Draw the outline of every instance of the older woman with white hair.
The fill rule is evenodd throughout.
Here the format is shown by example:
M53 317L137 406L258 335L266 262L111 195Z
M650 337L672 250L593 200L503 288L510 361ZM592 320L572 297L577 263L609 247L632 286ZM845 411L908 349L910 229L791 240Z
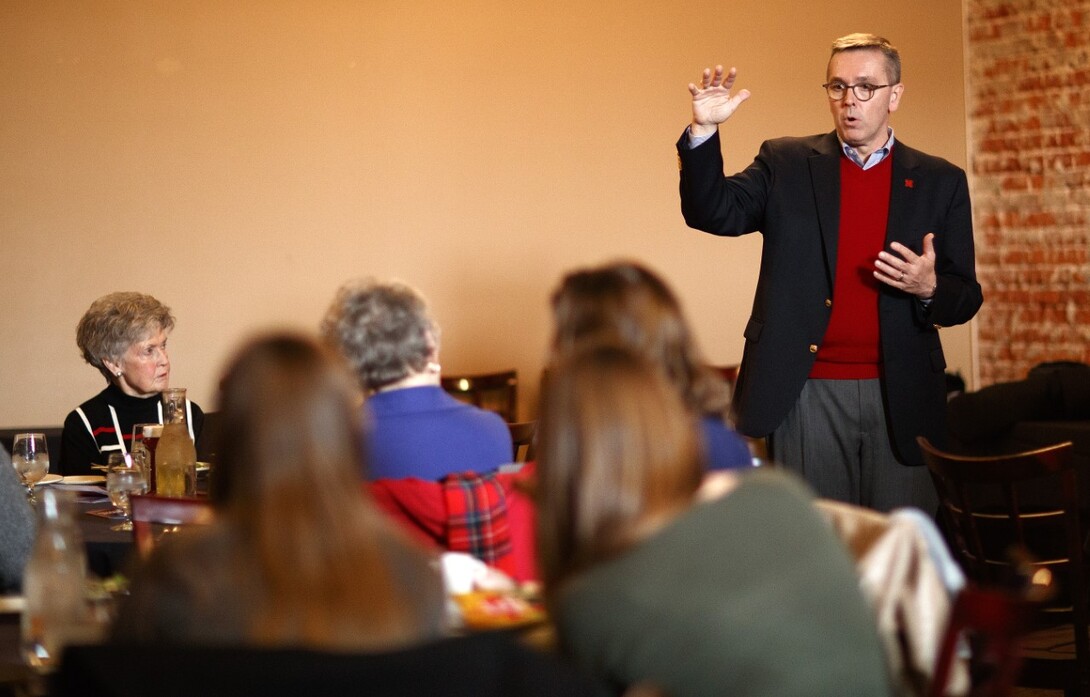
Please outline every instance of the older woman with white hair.
M64 422L59 470L63 475L90 474L91 463L104 463L111 452L127 453L131 444L133 425L141 423L162 423L161 392L169 386L171 364L167 350L167 337L176 322L169 308L152 296L134 292L115 292L101 297L94 301L78 323L76 340L85 361L100 371L108 384L104 390L69 413ZM187 419L191 436L197 441L203 424L203 411L195 404L187 401Z
M366 473L371 479L416 477L436 481L451 473L491 471L512 459L512 444L509 430L501 416L458 401L440 387L439 328L430 315L424 297L414 289L401 283L368 280L345 285L339 291L322 322L322 334L347 360L367 396L365 406L368 432Z

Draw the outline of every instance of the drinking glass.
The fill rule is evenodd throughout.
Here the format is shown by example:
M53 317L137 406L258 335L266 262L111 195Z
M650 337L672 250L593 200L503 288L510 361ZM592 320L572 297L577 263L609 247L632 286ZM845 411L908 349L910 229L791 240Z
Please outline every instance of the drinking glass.
M108 470L106 480L106 487L112 504L122 512L125 520L121 523L110 528L114 531L131 531L133 527L131 516L131 502L129 497L133 494L142 495L147 493L147 481L142 470L138 467L126 465L117 465Z
M158 426L158 424L147 423L147 424L140 423L133 426L132 438L130 451L134 465L138 466L144 471L146 479L148 476L148 471L150 464L150 452L147 446L143 441L146 426L150 432L152 426Z
M46 438L44 433L21 433L14 437L12 456L12 462L15 470L26 488L28 501L35 504L37 500L33 489L35 484L45 477L49 469L49 457Z
M130 463L128 455L118 451L108 453L105 467L107 472L116 467L126 466Z
M139 429L139 440L141 451L140 464L144 472L149 492L156 493L155 456L158 442L162 433L162 425L157 423L134 424L133 453L135 460L136 456L137 429Z

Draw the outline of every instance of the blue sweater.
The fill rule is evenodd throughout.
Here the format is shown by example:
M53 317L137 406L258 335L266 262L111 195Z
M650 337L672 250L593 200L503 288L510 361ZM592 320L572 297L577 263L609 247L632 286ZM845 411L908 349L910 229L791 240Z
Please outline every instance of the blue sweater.
M371 479L415 477L437 481L447 474L466 471L486 472L512 461L512 443L508 427L499 415L459 402L437 386L420 386L380 392L368 398L366 402L368 460L365 466L365 475Z
M701 428L708 470L734 469L752 467L752 456L745 440L736 432L724 423L720 417L711 415L701 418Z

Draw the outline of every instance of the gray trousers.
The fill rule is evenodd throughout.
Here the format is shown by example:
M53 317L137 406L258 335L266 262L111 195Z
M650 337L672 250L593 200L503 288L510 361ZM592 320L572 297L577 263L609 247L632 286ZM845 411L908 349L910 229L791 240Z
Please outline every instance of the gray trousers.
M926 466L903 466L894 456L890 442L879 380L827 380L809 379L805 385L795 406L769 439L770 456L784 467L801 475L820 496L884 511L912 505L933 516L937 508L937 496Z

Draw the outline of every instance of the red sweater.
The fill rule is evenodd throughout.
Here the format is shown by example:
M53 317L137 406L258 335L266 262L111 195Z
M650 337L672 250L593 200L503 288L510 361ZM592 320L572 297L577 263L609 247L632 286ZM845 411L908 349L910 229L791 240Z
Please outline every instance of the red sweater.
M865 171L846 157L840 159L841 196L839 237L830 321L809 377L821 379L868 379L880 377L880 351L878 313L879 283L873 276L874 264L879 251L883 249L887 225L891 184L891 156L887 156L879 165Z

